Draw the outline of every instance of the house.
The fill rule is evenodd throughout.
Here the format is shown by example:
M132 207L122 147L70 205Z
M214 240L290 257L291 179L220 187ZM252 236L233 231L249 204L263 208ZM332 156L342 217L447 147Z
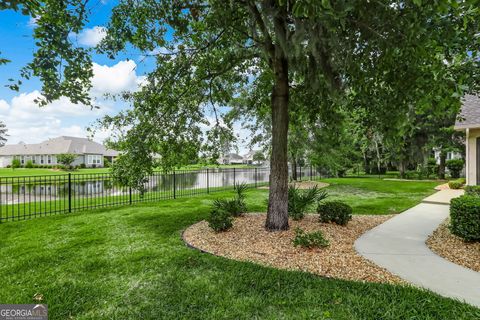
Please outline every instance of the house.
M462 101L462 106L460 114L455 124L454 128L455 130L464 131L466 135L465 142L466 140L466 162L465 167L466 183L469 185L480 185L480 97L473 95L465 95Z
M83 164L87 167L104 167L104 159L111 161L118 156L118 152L114 150L108 149L103 145L85 138L62 136L36 144L28 144L21 142L14 145L6 145L0 148L0 167L6 167L11 164L13 159L19 159L21 164L24 165L30 160L33 164L44 165L54 165L58 164L56 156L60 154L69 153L78 155L76 159L72 165L77 166Z
M456 159L462 159L462 155L460 152L452 151L448 151L446 155L446 161ZM433 149L434 153L434 157L435 159L437 164L440 164L440 149L436 148Z
M254 158L255 154L259 153L263 153L259 150L252 150L243 156L243 163L246 164L259 164L263 162L265 161L255 161Z
M222 157L221 157L217 160L219 164L243 164L243 157L237 154L233 153L230 153L226 155Z

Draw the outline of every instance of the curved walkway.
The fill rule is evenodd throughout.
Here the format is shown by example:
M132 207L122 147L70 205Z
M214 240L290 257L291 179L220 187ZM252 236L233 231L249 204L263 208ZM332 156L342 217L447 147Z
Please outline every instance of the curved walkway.
M474 271L452 263L435 254L426 246L425 242L428 237L449 214L449 206L444 204L422 203L372 229L360 237L355 243L355 248L361 255L413 284L433 291L441 295L461 300L476 306L480 308L480 273Z

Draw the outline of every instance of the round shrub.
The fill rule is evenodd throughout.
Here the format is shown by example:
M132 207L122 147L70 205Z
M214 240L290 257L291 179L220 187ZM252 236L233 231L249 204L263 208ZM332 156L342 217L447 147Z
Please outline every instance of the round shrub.
M458 179L456 180L452 180L448 182L449 188L452 189L461 189L464 184L464 180L462 179Z
M320 222L326 222L324 223L332 222L343 226L347 224L352 218L352 208L347 204L343 202L339 201L327 201L319 204L317 208L317 212L320 216Z
M207 220L209 224L209 225L214 231L218 232L225 231L229 229L233 226L233 219L232 215L228 212L224 210L217 208L213 208L211 212L210 216Z
M467 241L480 241L480 197L468 195L465 195L451 200L450 211L450 230L453 234L458 236Z
M323 248L329 246L330 244L329 240L325 238L322 232L318 231L310 233L307 233L303 230L299 228L295 228L295 237L292 242L295 247L300 246L306 248Z

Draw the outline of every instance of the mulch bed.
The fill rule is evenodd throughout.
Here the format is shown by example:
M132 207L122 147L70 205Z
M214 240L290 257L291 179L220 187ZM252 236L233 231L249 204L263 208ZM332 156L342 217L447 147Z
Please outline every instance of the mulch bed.
M355 216L345 227L334 224L319 223L317 215L308 215L301 221L290 220L290 230L281 232L269 232L264 229L265 214L249 214L235 219L233 228L227 232L216 233L209 227L207 221L202 221L188 228L183 235L184 241L195 248L220 256L236 260L253 262L282 269L305 271L323 276L350 280L374 282L403 283L401 279L360 256L354 249L354 241L366 231L388 220L393 215ZM307 249L293 246L292 242L297 226L308 232L321 230L330 242L330 247L319 249Z
M431 250L440 256L452 262L478 272L480 272L480 243L471 243L465 242L460 238L450 233L449 228L448 230L449 219L447 219L438 227L428 239L426 243Z
M291 182L290 181L289 186L291 186L295 185L297 188L302 189L307 189L312 188L316 186L319 188L323 188L329 186L329 184L327 183L315 181L298 181L296 182ZM269 186L261 186L263 187L259 187L259 189L269 189Z

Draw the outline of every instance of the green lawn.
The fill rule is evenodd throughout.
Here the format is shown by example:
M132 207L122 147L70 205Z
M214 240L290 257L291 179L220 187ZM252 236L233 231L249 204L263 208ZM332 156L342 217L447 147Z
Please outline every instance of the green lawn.
M399 181L383 180L373 177L350 177L346 178L335 178L321 180L332 184L327 188L329 195L329 200L340 200L344 201L353 207L355 214L378 214L399 213L413 206L429 195L435 192L434 187L442 183L433 181Z
M65 175L69 173L68 171L56 170L52 169L40 168L19 168L15 169L7 168L0 168L0 177L10 177L25 176L48 175ZM80 169L70 172L73 174L82 174L103 173L108 173L110 168L89 168L87 169Z
M213 198L231 196L231 191L211 195L141 204L134 206L47 217L25 221L0 224L0 278L2 282L0 293L0 303L32 303L34 295L41 294L49 305L50 319L280 319L479 319L479 309L416 288L327 279L301 272L290 272L263 267L250 263L233 261L201 253L186 247L180 238L182 230L194 223L207 217L210 204ZM351 179L350 183L356 188L360 205L365 200L359 191L385 193L401 198L408 188L417 193L427 193L430 187L427 183L415 183L405 187L406 182L392 184L398 191L389 192L380 180ZM250 211L264 211L268 190L247 191L247 200ZM339 195L348 183L349 179L329 179L333 185L329 189ZM355 212L363 213L364 205L355 206ZM355 205L355 198L351 193L348 201Z
M42 168L20 168L16 169L6 168L0 168L0 178L3 177L31 176L40 175L62 175L70 173L67 171L58 170ZM190 165L177 168L174 170L196 170L208 168L255 168L251 165L207 165L209 166L201 165ZM108 168L87 168L85 169L80 169L70 172L73 174L83 174L104 173L108 173L110 169Z

